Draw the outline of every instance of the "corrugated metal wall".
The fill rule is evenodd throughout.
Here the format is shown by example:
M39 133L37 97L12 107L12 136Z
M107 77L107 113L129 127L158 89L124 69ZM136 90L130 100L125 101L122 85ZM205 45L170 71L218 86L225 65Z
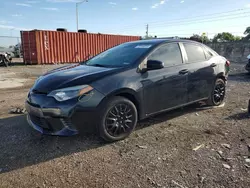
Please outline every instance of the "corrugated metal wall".
M36 62L37 60L37 53L36 40L35 33L33 32L23 32L22 34L21 32L22 48L23 54L23 58L29 60L29 62Z
M141 37L133 36L110 35L102 34L80 33L67 32L49 31L40 31L36 30L34 31L21 31L22 42L24 61L25 63L34 64L41 64L64 63L71 63L80 62L87 59L90 54L95 55L107 49L122 43L132 41L139 40Z

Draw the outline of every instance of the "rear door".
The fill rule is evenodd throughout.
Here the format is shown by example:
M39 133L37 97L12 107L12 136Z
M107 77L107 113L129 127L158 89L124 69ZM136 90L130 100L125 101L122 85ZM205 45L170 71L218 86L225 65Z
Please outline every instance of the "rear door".
M210 57L207 51L205 51L204 47L201 45L197 43L188 42L186 43L182 43L183 46L185 50L187 58L187 61L185 62L188 66L188 72L189 70L188 77L187 88L188 98L188 102L192 102L203 99L207 98L210 94L211 88L213 84L215 76L215 74L214 67L217 65L212 62L210 62Z
M142 73L142 78L141 83L143 84L144 106L147 114L151 114L167 109L181 105L187 103L187 72L184 71L180 73L180 71L184 69L183 66L184 66L181 51L178 43L169 43L163 45L159 47L151 54L150 54L146 60L157 60L163 62L165 67L163 69L155 70L150 70L143 74Z

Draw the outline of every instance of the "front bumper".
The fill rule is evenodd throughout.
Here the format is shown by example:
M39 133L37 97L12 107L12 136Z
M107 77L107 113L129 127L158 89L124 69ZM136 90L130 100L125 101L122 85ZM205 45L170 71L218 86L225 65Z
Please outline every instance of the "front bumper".
M74 99L62 102L56 101L53 97L49 97L45 94L41 94L29 93L28 98L25 104L28 115L27 116L27 121L32 128L43 134L49 135L68 136L76 135L80 131L84 131L88 128L87 124L93 127L93 114L95 115L96 110L101 101L104 99L104 95L94 89L90 94L84 96L78 99Z
M72 136L78 134L78 130L76 130L76 129L69 118L62 117L60 118L54 118L54 123L51 116L58 117L62 115L61 114L60 109L53 109L45 108L43 109L35 107L26 102L25 106L28 113L27 117L27 121L31 127L35 129L37 131L43 134L49 135L68 136ZM50 115L50 116L45 116L47 115L45 114Z

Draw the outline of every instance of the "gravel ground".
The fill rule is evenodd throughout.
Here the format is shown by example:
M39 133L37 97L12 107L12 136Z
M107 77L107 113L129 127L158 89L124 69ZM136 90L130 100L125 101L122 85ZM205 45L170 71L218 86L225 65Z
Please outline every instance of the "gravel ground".
M86 187L138 187L145 188L149 187L204 188L216 187L220 188L243 187L250 187L250 118L246 111L247 103L250 98L250 76L244 72L243 64L232 64L232 73L228 81L226 102L224 107L214 108L202 108L198 105L194 105L156 116L139 123L135 132L126 140L110 144L106 144L95 135L85 134L72 137L53 137L40 135L29 127L26 122L25 115L17 115L9 114L9 110L14 107L23 107L26 95L35 78L46 70L57 66L17 66L6 69L1 66L0 75L7 71L15 73L15 78L24 78L29 80L21 87L5 90L0 88L0 187Z

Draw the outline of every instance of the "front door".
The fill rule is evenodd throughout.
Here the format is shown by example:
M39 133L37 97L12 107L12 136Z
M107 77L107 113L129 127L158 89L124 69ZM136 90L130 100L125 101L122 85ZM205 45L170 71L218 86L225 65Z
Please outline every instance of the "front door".
M160 111L178 106L187 103L187 73L185 70L185 64L183 64L183 59L181 53L180 48L178 43L169 43L161 46L156 49L146 60L157 60L162 62L166 65L163 69L155 70L150 70L145 73L141 74L141 82L143 85L143 93L144 99L143 103L147 115L155 113Z

